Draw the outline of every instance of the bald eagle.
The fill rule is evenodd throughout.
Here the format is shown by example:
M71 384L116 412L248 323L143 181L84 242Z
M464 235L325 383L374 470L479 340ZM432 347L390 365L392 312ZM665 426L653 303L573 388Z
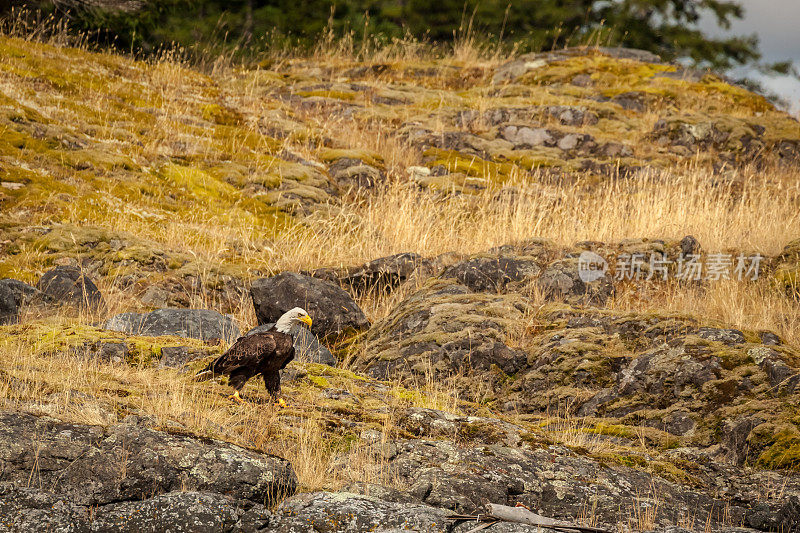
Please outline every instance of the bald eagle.
M230 398L237 403L241 403L240 391L249 379L261 373L268 393L282 405L282 401L277 398L280 391L280 370L286 367L295 355L293 339L303 324L312 326L312 321L306 310L296 307L282 315L270 330L241 337L223 354L196 375L197 379L209 379L222 375L229 375L229 383L235 391Z

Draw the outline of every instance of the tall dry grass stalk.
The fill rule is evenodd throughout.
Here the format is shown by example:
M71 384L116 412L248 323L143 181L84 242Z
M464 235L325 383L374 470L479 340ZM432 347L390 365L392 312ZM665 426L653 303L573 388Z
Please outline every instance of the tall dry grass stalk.
M260 272L312 269L327 266L348 266L395 253L413 251L429 257L447 252L476 253L498 245L534 238L545 238L565 247L584 240L615 242L630 238L679 239L685 235L694 235L708 252L734 250L768 256L777 254L788 242L800 236L800 176L744 171L733 180L722 182L703 169L685 168L602 182L591 187L566 187L537 178L508 184L510 193L500 196L495 188L476 195L446 196L427 193L398 177L371 197L330 207L283 231L268 236L241 221L226 219L202 219L196 216L152 221L128 216L124 213L89 215L83 222L153 240L172 250L193 255L209 265L224 264L232 258ZM777 291L766 280L759 283L718 282L696 289L670 285L621 293L611 306L623 310L668 310L691 313L750 328L772 329L794 341L800 340L798 303ZM373 320L385 316L401 297L403 293L388 296L374 295L361 299Z

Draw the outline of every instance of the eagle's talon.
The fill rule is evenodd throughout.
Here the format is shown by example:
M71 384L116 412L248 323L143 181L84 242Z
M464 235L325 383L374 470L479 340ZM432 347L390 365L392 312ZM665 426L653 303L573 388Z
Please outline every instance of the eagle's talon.
M275 405L280 408L286 408L287 406L286 402L281 398L279 398L275 401Z
M245 403L245 400L241 398L240 394L239 396L239 391L235 391L233 394L228 397L229 399L238 404L241 405Z

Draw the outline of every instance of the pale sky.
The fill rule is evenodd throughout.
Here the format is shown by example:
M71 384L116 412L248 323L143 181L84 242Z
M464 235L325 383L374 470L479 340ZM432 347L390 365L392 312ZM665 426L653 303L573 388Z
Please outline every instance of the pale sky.
M734 22L729 32L719 29L713 17L702 22L701 27L710 34L729 34L747 35L755 33L759 38L759 46L765 62L793 60L796 67L800 70L800 0L738 0L745 10L745 18ZM800 113L800 80L787 77L765 77L755 73L749 73L750 76L758 79L767 87L789 101L795 114Z

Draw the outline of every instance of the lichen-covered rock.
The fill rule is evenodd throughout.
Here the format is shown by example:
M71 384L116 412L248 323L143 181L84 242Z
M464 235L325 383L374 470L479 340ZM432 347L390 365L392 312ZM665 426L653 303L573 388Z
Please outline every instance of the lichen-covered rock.
M447 520L448 510L419 504L408 504L388 502L373 497L348 493L336 493L317 492L298 495L288 499L281 503L276 512L280 518L279 525L273 530L277 533L298 533L308 531L327 531L339 533L358 533L366 531L372 531L388 533L394 531L423 531L435 533L449 533L452 529L452 523Z
M503 65L496 70L492 80L494 84L513 81L529 72L546 66L551 63L564 61L574 57L594 53L620 59L651 63L662 63L661 58L653 53L641 50L617 47L598 47L591 50L580 48L568 48L563 50L540 53L525 54Z
M399 304L387 317L373 326L367 337L367 356L360 360L360 364L369 375L384 379L398 375L423 374L428 371L445 376L453 374L465 374L471 371L487 371L495 367L504 373L513 374L519 369L525 358L525 354L506 345L507 331L521 326L520 322L526 307L526 301L518 295L475 293L466 287L447 279L429 281L424 287Z
M262 278L254 281L250 290L259 324L274 323L282 314L295 307L302 307L309 313L313 321L312 331L323 337L344 335L366 330L370 324L363 312L348 293L331 282L292 272L285 272L270 278Z
M297 489L297 479L291 465L283 459L246 450L227 443L173 435L132 424L119 424L107 427L73 424L17 412L0 411L0 481L26 486L33 471L39 486L54 494L66 496L76 505L87 506L102 505L180 490L193 490L215 492L259 504L276 502Z
M454 278L471 289L478 292L486 291L491 292L503 291L510 284L529 281L540 273L541 269L534 258L518 257L505 257L477 256L447 268L440 276L447 278Z
M161 357L158 364L159 368L166 368L184 369L190 362L208 357L213 354L207 350L182 346L166 346L161 348Z
M415 436L425 438L439 438L452 439L458 443L471 442L477 442L487 444L494 444L501 443L513 447L522 445L522 435L527 432L524 428L498 419L473 416L461 416L435 409L411 407L401 412L399 418L401 427Z
M216 533L251 532L267 530L276 518L262 505L244 501L238 501L226 495L203 492L171 492L144 499L136 499L92 507L77 505L68 498L52 494L40 488L21 487L10 483L0 483L0 532L53 531L79 533L142 532L153 533L165 531L184 531Z
M587 277L581 273L581 262L579 258L572 257L556 261L546 266L537 281L537 285L544 295L549 298L577 304L602 305L614 294L614 287L610 276L607 272L603 272L595 278Z
M364 162L360 159L344 157L335 161L329 168L329 173L340 187L344 190L352 190L356 191L373 189L375 186L383 181L384 177L381 171L377 168Z
M20 533L28 531L53 531L75 533L86 533L90 531L87 522L87 509L72 502L69 498L57 495L37 489L6 482L0 482L0 531L11 533Z
M785 490L765 494L764 486L780 478L774 474L699 462L693 471L694 481L691 485L679 483L629 467L596 460L558 446L528 447L511 447L500 445L457 445L445 440L403 440L394 442L390 453L386 455L390 466L409 488L406 492L425 504L462 513L482 512L487 502L509 505L522 504L541 515L572 521L590 507L596 524L608 527L638 515L645 509L651 509L652 522L659 532L674 524L675 517L690 514L712 531L720 531L731 522L766 531L782 527L788 529L800 526L800 510L797 505L800 488L800 479L796 475L781 479ZM725 501L718 494L737 493L737 501Z
M429 271L431 266L429 261L414 253L401 253L372 260L360 266L339 269L331 268L317 269L309 274L314 277L334 282L358 294L362 294L371 290L391 291L419 271Z
M93 514L89 527L92 532L118 532L123 533L187 531L194 533L213 533L270 531L274 517L263 505L250 502L237 501L231 497L221 494L202 492L171 492L140 501L131 501L109 504L98 508Z
M68 266L58 266L45 273L38 282L36 288L48 295L56 302L60 304L73 306L79 309L97 310L104 305L104 300L97 286L79 268Z
M111 318L104 325L104 329L135 335L158 336L174 336L204 340L220 339L230 343L240 335L239 327L231 317L223 315L213 310L195 309L160 309L149 313L122 313Z

